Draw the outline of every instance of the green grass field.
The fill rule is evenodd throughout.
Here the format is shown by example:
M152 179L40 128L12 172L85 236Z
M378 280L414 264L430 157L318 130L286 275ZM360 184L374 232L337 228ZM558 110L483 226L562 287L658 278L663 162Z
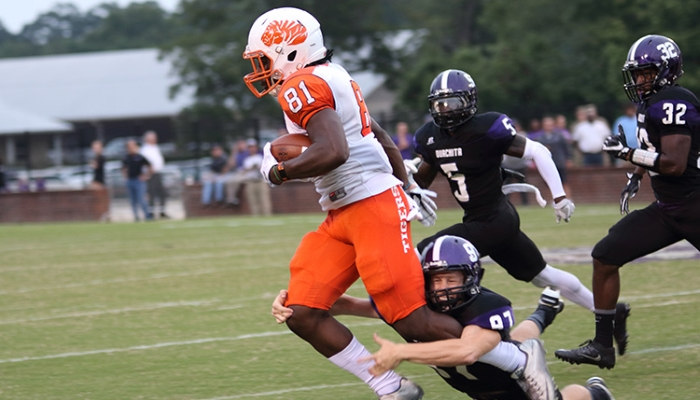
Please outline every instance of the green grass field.
M270 316L270 303L277 291L287 285L287 263L303 233L315 228L323 217L322 213L305 215L178 221L132 224L0 225L0 399L373 399L371 391L355 378L332 365ZM602 370L592 366L574 366L557 361L552 354L556 348L575 346L593 335L593 315L571 303L544 335L550 368L558 384L581 383L594 374L604 377L619 400L697 399L700 386L700 322L696 318L700 300L699 262L693 249L683 258L631 264L622 270L622 297L632 303L630 353L619 359L615 370ZM578 206L572 223L556 225L551 209L521 208L522 229L546 252L566 247L565 255L584 249L583 256L619 217L616 206ZM511 278L496 264L486 264L485 285L512 299L519 321L535 306L540 290ZM398 371L422 384L428 399L455 399L467 397L454 391L426 366L402 364ZM373 332L399 340L390 328L372 319L341 317L371 351L377 348L370 338ZM427 228L415 223L412 231L416 239L459 220L458 210L444 210L439 213L438 227ZM568 264L549 262L579 276L586 285L590 285L591 268L589 260L580 263L571 257ZM358 282L350 292L361 297L365 292Z

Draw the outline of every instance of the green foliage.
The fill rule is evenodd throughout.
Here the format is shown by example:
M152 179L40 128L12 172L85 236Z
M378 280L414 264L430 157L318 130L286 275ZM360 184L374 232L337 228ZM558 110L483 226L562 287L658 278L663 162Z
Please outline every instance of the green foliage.
M533 0L515 3L508 0L362 0L323 2L315 0L181 0L179 11L169 16L154 2L133 3L123 8L108 2L81 14L71 3L59 4L14 35L0 27L0 57L5 57L155 46L175 57L174 66L181 79L176 91L187 85L195 88L197 99L208 106L232 109L231 123L244 130L279 112L273 99L257 100L245 87L242 78L251 68L240 56L245 48L249 28L256 17L271 8L293 6L308 10L320 21L328 47L344 55L343 64L351 71L372 70L385 76L387 86L399 94L395 113L421 121L426 108L427 89L432 79L442 70L448 68L464 69L476 79L480 95L480 109L501 111L523 120L549 113L563 113L571 117L576 106L586 103L596 103L602 115L610 119L618 115L626 99L622 90L620 70L629 46L642 35L656 33L673 37L683 51L686 73L680 82L692 89L700 88L700 74L696 73L700 56L700 42L696 40L696 16L700 14L700 3L675 0L652 2L637 0ZM387 41L402 29L413 32L411 39L399 47Z
M335 399L357 400L374 398L369 389L355 377L333 366L285 327L275 324L269 312L273 296L288 283L288 263L302 236L322 223L323 213L278 216L259 218L246 217L141 223L84 223L3 225L0 231L0 344L0 398L9 400L50 399L122 400L127 399ZM570 303L544 335L549 368L560 386L583 382L593 374L604 377L618 400L696 399L700 377L697 309L700 295L696 281L697 258L633 263L622 269L622 295L633 307L628 327L631 335L630 347L613 370L565 364L553 358L555 348L573 347L593 334L594 319L591 313ZM545 252L565 248L568 261L576 254L588 255L591 247L619 217L616 204L589 206L580 204L571 223L555 225L551 208L519 207L523 229ZM513 279L493 263L486 263L485 285L512 299L518 321L522 321L535 306L541 290ZM428 367L403 363L397 371L419 382L430 399L463 399ZM382 322L344 316L340 318L370 350L376 350L372 332L398 341L399 337ZM461 219L456 209L439 210L438 226L429 228L413 223L413 239L420 239ZM553 263L590 284L591 263L571 263ZM348 291L357 297L367 295L359 282Z
M122 8L115 3L104 3L82 13L72 3L59 3L48 11L39 15L35 21L24 26L19 34L13 35L5 31L0 31L0 39L4 37L8 40L0 40L0 57L11 57L71 53L107 50L126 49L163 46L177 34L179 28L165 11L153 0L140 3L132 3Z

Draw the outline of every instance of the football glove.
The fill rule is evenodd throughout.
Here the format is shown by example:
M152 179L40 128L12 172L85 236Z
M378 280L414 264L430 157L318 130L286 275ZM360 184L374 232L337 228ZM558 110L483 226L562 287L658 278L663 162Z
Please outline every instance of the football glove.
M425 226L432 226L435 224L437 217L436 210L437 212L437 205L431 198L437 198L437 193L429 190L423 189L416 185L414 185L405 192L409 198L409 203L414 202L418 209L418 213L415 217Z
M277 164L278 162L274 157L271 152L271 145L268 141L263 148L263 159L261 163L260 170L261 174L263 178L270 186L275 186L270 180L269 175L271 168Z
M622 190L620 200L620 214L629 214L629 199L633 198L638 192L642 175L627 172L628 181L626 187Z
M617 158L629 161L631 158L633 150L626 146L626 142L624 136L618 135L614 135L606 138L603 146L602 150L610 154L611 154Z
M420 157L416 157L410 160L407 159L403 160L406 171L410 178L410 176L418 172L418 167L421 163L421 161L422 161Z
M570 199L564 198L557 203L553 203L554 212L555 214L557 224L563 219L564 221L568 223L575 209L575 205Z

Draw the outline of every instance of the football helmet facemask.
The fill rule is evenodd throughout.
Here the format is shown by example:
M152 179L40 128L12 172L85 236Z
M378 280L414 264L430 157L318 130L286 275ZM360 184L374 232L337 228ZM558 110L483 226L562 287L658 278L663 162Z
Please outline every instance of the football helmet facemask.
M313 62L325 58L327 50L324 45L319 22L309 13L301 9L290 7L283 7L268 11L257 18L250 30L248 38L248 43L242 57L251 61L253 71L244 76L244 81L253 94L259 98L269 93L275 95L284 79L294 72Z
M469 241L457 236L446 235L438 238L427 246L423 252L422 265L425 281L427 302L431 309L441 312L453 311L474 301L480 292L480 284L483 274L483 270L481 266L479 252ZM460 271L464 278L463 282L459 285L441 289L433 289L430 284L434 275L452 271Z
M632 102L639 103L646 99L663 87L671 85L683 74L682 65L682 58L680 49L672 39L659 35L646 35L635 42L629 50L626 61L622 69L625 93Z
M451 129L468 121L477 112L477 89L474 81L470 75L460 70L450 69L442 72L432 81L428 98L429 106L429 110L436 125L444 129Z

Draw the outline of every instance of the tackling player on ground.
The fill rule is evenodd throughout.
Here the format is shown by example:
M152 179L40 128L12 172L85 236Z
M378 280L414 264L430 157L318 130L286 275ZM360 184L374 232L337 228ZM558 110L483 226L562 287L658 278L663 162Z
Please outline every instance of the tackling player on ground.
M659 35L647 35L636 41L630 48L623 70L625 91L630 99L637 104L637 137L641 148L633 149L627 147L623 134L608 137L602 149L637 166L621 195L621 213L629 213L628 200L638 192L640 180L648 173L656 200L644 209L633 211L610 228L608 235L598 242L592 251L593 263L593 290L596 316L595 337L574 350L559 350L554 353L558 358L576 364L585 363L597 365L601 368L612 368L616 364L612 338L617 327L615 306L620 292L619 268L631 261L684 239L700 250L700 102L693 92L674 83L683 74L681 50L672 39ZM622 345L618 349L622 355Z
M453 236L443 236L428 244L422 265L426 283L425 294L432 309L451 316L460 322L463 328L460 338L428 343L397 344L374 335L381 349L366 359L376 362L369 370L374 374L381 374L405 361L431 365L442 378L454 388L476 399L488 400L507 399L516 400L549 399L580 400L608 400L613 398L601 378L590 378L586 385L569 385L559 392L547 369L544 349L538 337L563 308L558 292L547 288L542 294L537 308L529 317L514 328L514 315L510 301L496 293L480 286L482 271L478 251L465 239ZM498 345L511 342L518 343L521 351L511 359L511 366L505 372L478 360L479 355ZM344 295L330 310L337 314L347 314L370 317L378 317L369 300ZM273 303L273 314L279 323L294 312L282 306L285 294L283 290ZM521 375L527 371L532 376L545 375L547 379L539 379L538 383L522 386ZM535 374L528 370L539 365L539 371Z

